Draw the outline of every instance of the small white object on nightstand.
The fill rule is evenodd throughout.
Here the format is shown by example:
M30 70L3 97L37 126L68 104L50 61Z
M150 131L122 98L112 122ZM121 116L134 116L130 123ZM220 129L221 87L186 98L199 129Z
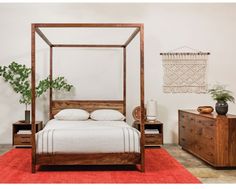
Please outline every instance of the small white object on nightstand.
M154 100L149 100L147 104L147 120L152 121L156 120L157 118L156 119L157 109L157 102Z

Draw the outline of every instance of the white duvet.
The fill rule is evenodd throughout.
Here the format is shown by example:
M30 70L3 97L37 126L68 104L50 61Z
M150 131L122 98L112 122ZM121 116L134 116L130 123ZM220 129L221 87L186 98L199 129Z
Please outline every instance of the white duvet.
M66 121L52 119L46 125L43 130L42 130L36 134L36 151L38 155L44 153L48 154L63 153L107 153L130 152L140 152L140 135L139 131L134 128L130 126L124 121L95 121L91 120L83 121Z

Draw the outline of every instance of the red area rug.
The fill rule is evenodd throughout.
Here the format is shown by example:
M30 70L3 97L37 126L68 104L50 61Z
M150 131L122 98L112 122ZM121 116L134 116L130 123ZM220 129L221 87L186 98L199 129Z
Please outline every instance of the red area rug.
M0 157L0 183L200 183L200 181L189 172L163 149L159 148L157 149L146 149L146 172L142 173L137 170L135 166L64 166L40 166L36 174L31 174L31 149L14 149L1 156Z

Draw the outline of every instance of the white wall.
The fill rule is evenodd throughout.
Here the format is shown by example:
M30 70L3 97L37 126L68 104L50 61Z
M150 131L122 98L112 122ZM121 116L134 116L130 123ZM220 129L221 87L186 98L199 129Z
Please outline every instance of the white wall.
M1 44L0 53L0 65L6 65L14 61L30 65L30 24L34 22L137 22L145 23L145 87L146 99L156 99L158 102L158 117L164 124L164 139L165 143L177 142L177 110L188 108L192 109L196 108L200 105L210 105L214 106L214 101L212 101L208 94L166 94L162 93L163 75L161 58L159 53L172 50L181 46L186 45L203 51L207 51L211 52L208 68L208 83L211 84L218 82L225 84L236 94L235 75L236 66L235 62L236 46L236 4L0 4L0 40ZM0 78L0 143L11 143L11 123L19 119L23 119L24 113L24 106L18 103L19 96L13 92L9 86ZM66 51L56 52L59 57L55 58L59 65L62 64L76 62L80 63L87 62L103 62L99 72L110 62L117 66L113 67L121 70L117 63L122 60L122 55L119 50L99 51L94 59L90 56L86 56L88 51L83 49L78 51L78 58L75 50L69 54ZM137 62L139 61L138 40L137 38L132 43L128 49L128 102L127 107L129 113L138 101L139 86L137 83L139 76ZM48 47L41 42L41 40L37 40L39 52L37 57L38 69L38 77L45 77L48 73ZM113 87L111 91L103 95L100 90L97 94L101 96L106 95L112 98L119 98L118 90L121 86L120 80L121 76L110 65L107 77L114 74L114 78L101 87ZM71 69L66 67L63 73L73 84L76 83L76 90L75 95L85 99L86 93L92 98L96 96L95 91L92 96L90 91L85 91L85 82L82 77L75 81ZM38 119L46 118L47 113L47 103L46 98L38 99ZM236 105L230 103L229 113L236 113ZM59 66L57 71L62 73L62 67ZM81 67L75 68L73 70L82 70ZM131 115L129 114L128 121L131 122ZM82 72L77 72L80 77ZM88 69L86 65L83 69ZM106 60L105 55L109 56Z

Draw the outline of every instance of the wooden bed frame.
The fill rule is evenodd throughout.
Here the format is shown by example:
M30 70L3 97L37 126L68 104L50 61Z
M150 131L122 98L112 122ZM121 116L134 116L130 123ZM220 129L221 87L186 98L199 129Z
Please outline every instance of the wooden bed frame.
M128 24L118 23L114 24L110 23L33 23L31 30L31 65L32 71L31 75L32 93L32 101L31 105L32 115L32 173L36 173L36 165L106 165L114 164L119 165L140 164L142 173L145 171L145 162L144 142L145 138L144 131L144 121L145 117L144 100L144 28L143 24ZM140 153L100 153L78 154L55 154L51 155L45 154L36 154L35 136L36 132L35 122L36 120L36 104L35 83L36 61L35 59L36 55L36 33L50 46L50 81L53 77L53 48L58 47L81 48L123 48L123 100L90 100L86 101L76 100L52 100L52 89L50 89L49 101L50 111L50 119L52 119L54 115L63 109L70 108L81 108L90 112L94 110L108 108L117 110L126 115L126 48L138 33L140 33L140 103L141 111L140 130L141 134L140 145ZM76 27L85 28L134 28L134 32L132 34L124 44L118 45L90 44L92 45L84 44L52 44L39 28L78 28Z

